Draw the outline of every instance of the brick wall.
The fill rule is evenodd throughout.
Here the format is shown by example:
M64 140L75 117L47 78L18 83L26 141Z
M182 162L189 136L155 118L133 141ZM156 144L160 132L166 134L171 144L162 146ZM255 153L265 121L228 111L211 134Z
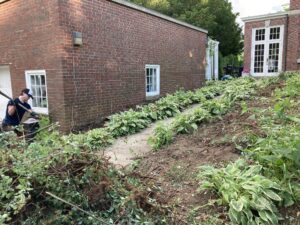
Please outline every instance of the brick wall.
M289 18L288 33L287 62L287 71L293 71L300 70L300 65L296 63L298 58L299 60L300 56L300 15L291 15Z
M58 12L58 1L38 0L11 0L0 4L0 65L9 65L11 74L13 94L15 98L25 86L25 70L36 70L45 69L47 78L50 113L53 119L64 121L65 117L63 80L62 79L62 70L61 55L63 46L61 37L64 33L60 30Z
M300 0L290 0L290 10L299 10L300 8Z
M76 128L91 123L99 122L112 113L134 105L142 103L146 101L145 88L145 74L144 70L145 64L159 64L161 68L161 96L181 88L190 89L198 88L204 80L205 75L203 62L205 58L205 50L206 34L162 19L106 0L94 1L85 0L79 1L60 1L60 23L65 33L65 39L63 63L64 84L67 114L72 128ZM72 47L71 31L79 31L83 33L83 47Z
M105 0L92 1L88 0L58 1L38 0L10 0L0 5L0 65L10 65L13 92L15 97L19 94L20 90L25 87L25 70L46 70L50 117L54 120L60 122L62 130L66 131L100 121L113 112L119 111L131 106L145 102L145 79L144 70L145 64L159 64L161 68L161 95L173 92L179 88L192 89L199 87L205 79L204 67L206 34ZM82 31L84 46L75 48L72 43L72 31Z
M252 48L251 50L252 44L252 29L257 28L265 27L265 21L254 21L252 22L246 22L245 24L244 49L244 71L250 73L251 65L251 54ZM274 19L270 21L270 26L283 25L286 27L286 22L287 24L286 18L280 18L278 19ZM283 55L283 60L282 67L284 70L285 66L285 60L284 53L286 50L286 43L284 40Z

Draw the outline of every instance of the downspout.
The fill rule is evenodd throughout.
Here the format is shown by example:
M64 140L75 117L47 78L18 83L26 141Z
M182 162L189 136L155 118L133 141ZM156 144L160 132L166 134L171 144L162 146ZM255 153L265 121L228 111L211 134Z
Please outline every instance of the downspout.
M288 43L288 36L289 20L289 16L290 15L286 14L285 27L286 27L285 32L285 38L284 43L285 47L284 50L285 48L284 55L284 72L288 71L287 70L287 59Z

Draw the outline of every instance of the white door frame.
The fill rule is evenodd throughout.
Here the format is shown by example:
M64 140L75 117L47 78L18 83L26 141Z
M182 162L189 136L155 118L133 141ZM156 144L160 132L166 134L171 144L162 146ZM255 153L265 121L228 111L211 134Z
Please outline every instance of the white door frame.
M1 85L0 86L1 91L2 91L7 95L11 97L12 97L12 81L11 77L10 68L8 65L0 65L0 69L2 69L7 70L8 74L8 80L5 81L5 84L3 84ZM1 106L5 108L6 108L7 104L7 103L9 100L2 96L0 96L0 98L3 98L3 103L5 100L6 104L4 105ZM1 110L0 120L4 118L5 114L6 113L1 111L3 110ZM1 87L3 85L6 87L6 90L2 90L4 89L2 88Z
M256 76L275 76L282 72L283 53L284 33L284 25L279 25L275 26L261 27L252 29L252 33L251 54L251 75ZM273 73L269 73L268 70L269 50L269 45L274 43L279 43L279 51L278 68L278 72ZM256 73L254 72L255 52L255 45L257 45L260 44L264 45L264 61L263 72L261 73ZM270 40L270 30L271 28L275 28L277 27L281 28L280 29L280 38L278 39ZM256 31L261 29L265 29L265 40L259 41L255 41Z

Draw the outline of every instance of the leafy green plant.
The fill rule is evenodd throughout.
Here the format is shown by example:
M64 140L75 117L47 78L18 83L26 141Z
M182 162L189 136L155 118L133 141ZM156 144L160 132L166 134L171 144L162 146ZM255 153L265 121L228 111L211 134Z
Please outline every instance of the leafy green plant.
M286 191L278 184L262 175L263 166L259 165L250 165L244 160L241 159L231 164L224 168L218 169L211 166L201 166L198 178L202 183L199 190L215 189L221 198L220 204L229 204L229 217L234 224L250 225L251 224L267 224L274 225L278 224L278 212L277 205L283 202L283 198L288 195L282 195L282 193Z
M242 108L241 112L241 116L242 115L248 112L248 107L246 102L244 101L242 101L240 105L241 105L241 110Z
M159 124L155 129L154 134L155 132L154 136L149 138L148 141L148 142L154 150L157 150L161 148L162 146L170 144L173 140L174 133L173 133L172 129L169 128L171 127L166 127L162 124Z
M166 224L158 215L164 216L157 211L153 217L142 206L138 199L132 197L137 191L147 201L151 202L153 208L151 210L156 210L155 199L149 199L146 194L142 194L143 187L134 186L133 182L129 188L130 179L124 178L104 159L100 158L86 148L78 147L74 148L68 141L56 139L55 141L43 140L31 144L26 148L21 151L18 149L1 149L0 188L0 224L7 224L13 223L22 224L70 224L74 223L79 224L109 224L118 221L123 224L128 224L132 223L137 224ZM85 213L69 206L68 204L50 196L45 192L50 192L67 202L74 204L94 217L91 217ZM92 139L92 146L100 144L94 139L93 135L103 135L103 131L96 130L96 132L90 134Z
M6 132L0 133L0 152L2 148L3 149L7 149L18 148L26 146L24 139L19 139L15 132L11 131L12 132Z
M92 150L97 150L112 144L114 140L112 135L111 134L107 129L103 128L98 128L100 129L94 129L89 131L85 134L86 136L86 138L85 145Z
M172 128L175 132L177 134L191 133L192 132L195 130L197 130L198 126L193 115L194 114L183 114L185 115L181 115L175 118L174 122L172 124Z
M287 110L290 108L291 108L291 100L287 98L286 99L282 99L275 104L274 108L274 112L275 112L277 117L280 119L286 119L285 112Z
M114 115L110 117L110 121L108 125L108 128L111 133L113 137L117 137L135 133L145 128L150 124L150 120L148 118L146 113L142 111L135 111L131 109L128 111L119 113Z
M207 121L214 117L218 116L219 117L227 113L236 101L244 100L254 93L256 86L255 80L247 78L243 79L237 79L232 81L228 81L223 89L224 93L217 98L209 99L208 95L209 96L214 97L219 93L220 93L220 89L213 86L209 86L195 92L194 98L197 95L201 101L201 106L191 113L187 114L179 114L175 119L170 128L175 135L182 133L190 133L198 128L198 125L203 122ZM151 139L153 144L156 141L161 142L155 146L156 151L159 146L162 147L163 143L157 135L162 135L159 133L155 133L153 138L152 136ZM203 96L206 96L204 101Z
M222 98L218 99L212 99L211 101L207 101L201 106L205 109L213 116L220 116L225 114L228 112L229 108L231 105L231 103L228 98Z

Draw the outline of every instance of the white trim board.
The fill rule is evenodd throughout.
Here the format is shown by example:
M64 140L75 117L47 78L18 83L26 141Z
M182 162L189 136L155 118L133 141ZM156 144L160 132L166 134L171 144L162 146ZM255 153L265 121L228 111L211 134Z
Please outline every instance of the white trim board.
M281 12L268 14L255 16L246 17L242 18L242 21L245 22L250 22L261 21L273 19L286 18L284 17L298 15L300 14L300 10L290 10L292 11Z
M131 8L154 16L180 25L196 30L207 34L208 32L208 31L204 29L187 23L173 18L160 13L153 10L148 9L144 7L134 4L124 0L107 0L124 6Z

